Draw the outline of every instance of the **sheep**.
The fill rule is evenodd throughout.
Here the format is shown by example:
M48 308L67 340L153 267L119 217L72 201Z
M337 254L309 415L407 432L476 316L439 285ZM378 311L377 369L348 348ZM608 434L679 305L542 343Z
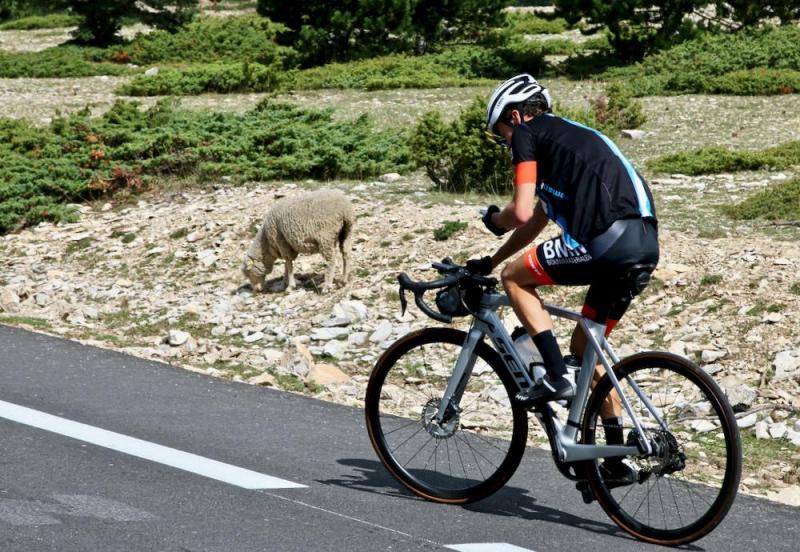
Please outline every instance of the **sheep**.
M293 260L300 254L320 253L328 263L322 288L323 292L331 290L336 264L335 255L337 244L343 259L343 282L347 282L349 278L349 260L354 214L350 202L342 192L334 190L320 190L279 199L268 212L245 256L242 270L254 290L263 291L266 276L270 274L276 259L285 259L284 286L287 291L296 287L293 271Z

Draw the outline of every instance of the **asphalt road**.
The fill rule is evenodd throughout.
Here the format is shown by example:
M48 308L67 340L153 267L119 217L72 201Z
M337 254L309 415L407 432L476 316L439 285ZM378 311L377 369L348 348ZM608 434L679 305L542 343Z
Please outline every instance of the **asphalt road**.
M0 552L76 551L87 552L159 551L184 552L445 550L450 549L503 552L562 550L641 550L658 548L635 541L613 525L596 504L584 505L571 483L559 476L545 451L529 450L515 476L504 489L480 503L464 507L431 504L406 493L379 464L368 441L361 411L274 390L210 378L177 368L0 325L0 398L2 447L0 455ZM740 495L727 519L709 536L688 547L697 550L798 550L800 509ZM31 417L31 413L30 408L49 423L63 419L87 425L77 428L103 440L113 432L159 445L153 453L179 461L187 453L270 476L295 488L247 488L9 419ZM188 465L202 464L193 456Z

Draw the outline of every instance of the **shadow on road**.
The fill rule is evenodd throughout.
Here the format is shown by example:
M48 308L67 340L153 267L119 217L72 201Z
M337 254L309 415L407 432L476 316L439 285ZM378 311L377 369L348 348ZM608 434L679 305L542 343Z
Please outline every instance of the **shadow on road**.
M541 504L523 488L506 486L491 496L479 502L461 507L465 510L486 515L515 517L521 520L541 521L578 528L594 534L601 534L632 541L636 540L612 523L589 519ZM379 461L352 458L338 459L339 464L353 468L352 473L336 478L317 480L320 484L333 485L391 497L415 500L423 500L410 493L397 481L391 475ZM691 550L704 550L694 545L679 548ZM574 500L581 500L576 491Z

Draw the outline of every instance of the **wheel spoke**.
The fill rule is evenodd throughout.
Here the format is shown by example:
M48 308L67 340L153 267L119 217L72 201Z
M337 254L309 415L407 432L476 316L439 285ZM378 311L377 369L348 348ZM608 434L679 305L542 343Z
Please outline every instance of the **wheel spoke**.
M470 501L481 498L495 491L515 470L524 451L527 432L527 412L512 403L507 391L513 385L511 376L494 356L487 357L483 343L476 350L476 366L481 372L472 374L464 387L460 409L448 413L440 425L433 419L446 390L452 369L456 365L466 334L453 329L431 328L409 339L400 351L395 344L381 358L376 366L367 391L367 421L371 426L374 445L392 473L411 489L427 498Z

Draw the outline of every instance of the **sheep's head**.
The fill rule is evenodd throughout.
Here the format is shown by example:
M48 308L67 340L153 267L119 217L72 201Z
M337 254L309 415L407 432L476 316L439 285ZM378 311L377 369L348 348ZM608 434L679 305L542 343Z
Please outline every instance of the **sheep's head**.
M245 257L242 267L242 272L248 279L253 290L261 292L264 286L266 276L272 271L274 260L266 263L247 254Z

